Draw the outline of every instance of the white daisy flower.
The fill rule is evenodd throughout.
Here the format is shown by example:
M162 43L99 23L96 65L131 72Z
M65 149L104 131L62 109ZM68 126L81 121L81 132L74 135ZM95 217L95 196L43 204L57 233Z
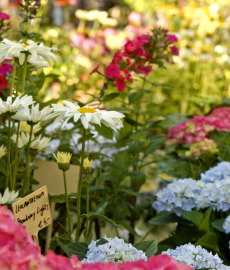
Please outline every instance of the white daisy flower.
M22 148L26 145L28 144L30 136L30 134L28 133L21 132L21 133L18 138L18 148ZM14 142L14 144L15 142L16 144L17 136L15 133L11 138ZM34 139L34 135L32 135L32 140Z
M30 145L30 149L32 149L40 151L44 150L46 148L52 144L52 142L49 142L51 138L45 137L41 138L41 135L38 136L40 137L38 137L32 141Z
M17 113L13 118L14 118L21 121L28 121L26 122L30 125L34 125L38 123L39 121L43 121L51 119L52 117L51 112L52 114L53 109L48 106L44 107L40 112L39 108L39 104L33 105L35 104L33 104L31 109L27 108L27 109Z
M16 202L22 198L17 198L19 193L19 192L12 191L10 192L8 188L4 191L3 197L1 193L0 194L0 205L3 204L14 204L12 203Z
M21 121L20 124L20 129L22 132L29 133L31 132L31 126L26 123L28 122ZM34 134L40 131L42 127L41 128L40 123L37 124L33 126L33 131L32 129L33 134Z
M20 65L23 65L25 60L25 53L23 52L29 52L28 62L29 62L34 65L43 66L47 66L51 65L55 61L57 61L56 55L50 51L53 50L57 51L58 49L54 48L50 48L45 46L39 45L37 43L33 43L29 45L20 42L18 43L13 42L7 39L3 39L3 40L0 45L0 62L7 58L18 58L19 60Z
M8 100L4 101L0 98L0 115L8 113L12 115L14 115L18 112L20 112L26 108L30 105L34 103L32 96L24 95L25 96L19 95L21 96L17 96L15 100L13 101L11 96L7 97L7 99ZM17 120L19 119L14 118Z
M54 111L53 116L57 116L53 124L57 123L63 119L65 119L64 123L62 125L63 128L69 120L69 119L73 117L74 118L74 122L76 122L80 119L85 129L87 129L89 125L89 122L100 125L102 123L116 131L116 125L123 126L122 122L120 119L124 117L124 115L118 112L112 111L108 111L90 108L87 106L81 107L78 105L74 103L65 100L65 101L62 102L67 106L55 105L57 104L52 104Z
M7 149L3 144L0 148L0 159L7 153Z

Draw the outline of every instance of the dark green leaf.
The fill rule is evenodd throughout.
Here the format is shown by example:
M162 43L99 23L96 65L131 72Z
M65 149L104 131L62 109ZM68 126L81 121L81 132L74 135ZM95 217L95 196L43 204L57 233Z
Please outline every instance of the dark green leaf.
M103 125L102 126L96 125L94 125L96 130L99 134L108 139L112 139L114 134L112 130L112 129L109 128Z
M96 246L102 245L108 243L108 241L106 239L102 238L98 241L97 240Z
M117 189L117 192L125 193L129 195L137 197L141 197L141 194L140 194L129 189L122 188L118 188L120 189Z
M180 211L182 218L183 218L192 222L198 227L200 226L204 216L202 213L195 211Z
M86 258L86 254L88 249L88 244L83 242L77 242L73 243L70 243L65 246L66 250L70 253L69 254L73 255L73 254L77 255L77 256L79 260L84 260L82 259Z
M209 232L210 230L210 217L212 212L212 208L210 208L205 212L201 225L200 223L199 229L200 231Z
M138 100L144 95L140 93L142 92L134 92L130 94L129 93L128 99L129 97L129 104L131 104L138 101Z
M168 214L164 214L157 216L150 220L149 221L150 224L159 225L167 224L172 223L178 222L180 219L176 214L172 214L166 213Z
M120 95L120 93L112 93L107 95L103 98L103 100L101 101L105 102L110 101L114 99Z
M218 241L218 237L216 233L212 232L209 232L207 233L196 242L196 245L200 245L205 248L214 250L217 254L219 252L219 248L217 243Z
M144 251L147 257L149 258L151 256L155 255L157 252L157 247L156 240L149 240L151 241L146 241L134 244L133 246L139 250L140 250Z
M70 258L72 254L70 253L66 247L58 237L55 237L55 241L56 240L58 245L59 245L69 258Z
M128 231L133 235L138 236L139 236L133 228L129 225L123 221L121 221L120 224Z
M223 219L219 219L213 222L212 221L212 226L216 229L222 232L226 233L226 232L223 228L223 224L225 221L224 217Z

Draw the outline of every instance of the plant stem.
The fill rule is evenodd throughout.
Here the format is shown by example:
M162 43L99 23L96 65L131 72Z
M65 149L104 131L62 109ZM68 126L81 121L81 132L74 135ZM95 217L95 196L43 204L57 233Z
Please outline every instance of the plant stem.
M10 91L10 96L12 96L14 87L14 84L16 72L17 63L15 59L14 60L13 70L12 79Z
M66 173L63 169L64 186L65 188L66 206L68 219L69 232L68 230L69 238L70 242L71 241L71 237L72 233L71 228L71 221L69 207L69 203L67 190L66 179Z
M89 174L86 174L86 201L87 199L86 204L86 214L90 213L89 212ZM87 217L86 219L86 231L85 235L86 235L85 239L87 242L89 233L88 231L89 227L88 224L89 226L89 221Z
M12 190L15 190L16 186L16 173L18 166L18 143L19 133L20 125L20 121L18 121L17 134L16 140L15 153L15 158L14 167L13 174L13 178L12 182L13 182Z
M31 127L29 140L26 153L26 162L25 173L24 180L22 188L22 195L23 197L29 194L29 171L30 157L30 153L29 155L30 150L30 146L32 138L33 132L33 124Z
M24 95L25 89L25 84L26 76L27 66L28 52L26 52L25 55L24 65L23 69L22 80L22 92Z
M19 80L21 76L22 71L22 67L20 64L19 66L17 79L16 90L16 96L18 95L19 81L21 80Z
M77 224L76 239L76 243L79 239L80 229L81 209L81 197L82 183L83 169L84 159L85 141L85 136L86 132L85 128L83 128L82 143L81 163L80 166L80 173L78 185L77 200Z
M11 189L12 187L12 183L11 166L11 115L8 115L8 146L7 153L8 169L9 177L7 177L6 186L6 187L10 187L8 185L10 184Z

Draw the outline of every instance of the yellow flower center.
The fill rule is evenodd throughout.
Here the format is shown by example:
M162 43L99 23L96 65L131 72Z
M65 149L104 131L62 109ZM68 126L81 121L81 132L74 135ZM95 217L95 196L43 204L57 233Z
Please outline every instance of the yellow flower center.
M93 113L98 112L96 110L92 108L83 107L78 109L77 110L81 113Z
M30 45L21 45L25 48Z

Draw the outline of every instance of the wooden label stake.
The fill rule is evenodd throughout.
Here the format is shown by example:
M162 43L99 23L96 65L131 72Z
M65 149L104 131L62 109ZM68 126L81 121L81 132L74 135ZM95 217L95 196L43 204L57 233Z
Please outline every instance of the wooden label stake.
M34 238L35 243L39 246L38 235L38 231L51 224L52 220L50 209L48 193L46 185L36 191L18 201L12 205L12 207L15 219L17 221L22 225L26 226L26 231L32 234Z

